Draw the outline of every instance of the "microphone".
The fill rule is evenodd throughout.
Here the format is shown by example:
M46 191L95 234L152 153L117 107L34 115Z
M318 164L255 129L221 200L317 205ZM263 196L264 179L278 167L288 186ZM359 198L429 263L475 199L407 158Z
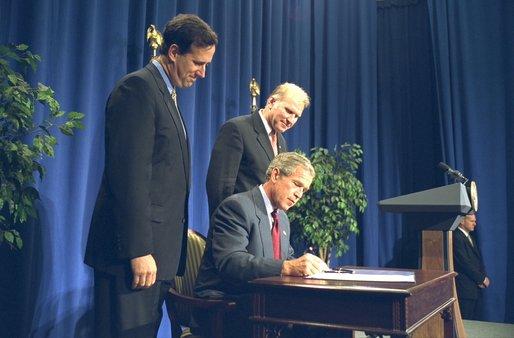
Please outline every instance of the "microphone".
M457 182L459 182L465 184L468 180L462 173L458 171L453 169L443 162L439 162L438 167L451 177Z

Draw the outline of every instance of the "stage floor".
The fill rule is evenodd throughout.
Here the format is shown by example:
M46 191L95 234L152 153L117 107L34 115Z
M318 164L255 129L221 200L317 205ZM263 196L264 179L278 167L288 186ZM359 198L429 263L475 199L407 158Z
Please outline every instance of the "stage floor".
M464 320L464 325L468 338L514 338L514 324L510 324L478 321ZM355 333L355 338L366 338L365 332L357 331ZM391 336L383 336L383 338L388 338Z

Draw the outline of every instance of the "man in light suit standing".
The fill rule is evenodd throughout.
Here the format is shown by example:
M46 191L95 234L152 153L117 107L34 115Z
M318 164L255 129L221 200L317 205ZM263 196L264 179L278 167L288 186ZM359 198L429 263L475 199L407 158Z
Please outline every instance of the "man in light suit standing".
M481 295L481 290L489 286L490 281L487 276L477 242L471 235L476 226L476 216L473 212L462 218L458 228L453 233L454 270L458 273L456 280L457 295L463 319L477 319L479 302Z
M279 153L287 151L287 145L282 133L293 127L310 103L310 99L307 93L297 85L286 82L276 87L267 100L264 108L252 114L238 117L228 120L221 127L211 154L206 183L209 207L209 216L213 213L216 207L227 197L233 194L250 190L257 185L265 182L267 168L273 157Z
M162 317L162 304L175 276L184 272L186 246L188 198L190 186L190 157L187 131L178 107L175 89L191 87L198 78L205 78L206 67L212 60L217 44L217 35L205 22L195 15L180 14L168 22L163 33L164 42L161 48L161 54L142 69L127 75L118 82L110 95L106 106L105 137L105 169L91 224L84 262L94 268L95 337L155 337Z
M198 297L233 299L238 303L236 314L232 313L224 325L227 330L227 337L250 337L250 326L248 320L250 309L249 291L247 282L256 278L284 275L303 276L310 275L328 269L327 265L319 258L308 253L295 260L289 240L290 234L289 222L285 212L297 202L309 188L315 173L310 161L298 153L291 152L278 154L271 162L266 173L267 182L248 191L233 195L224 200L213 214L206 245L195 287L195 293ZM196 316L201 326L205 326L209 314L200 312Z

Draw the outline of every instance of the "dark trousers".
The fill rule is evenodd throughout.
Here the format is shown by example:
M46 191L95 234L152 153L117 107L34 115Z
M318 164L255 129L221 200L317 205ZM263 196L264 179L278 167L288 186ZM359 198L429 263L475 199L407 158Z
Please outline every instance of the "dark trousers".
M461 315L463 319L471 320L475 320L478 319L478 299L459 298L459 304L461 312Z
M95 337L108 338L145 338L156 337L157 333L162 317L162 306L169 289L172 285L172 281L157 281L151 288L140 290L131 290L131 278L128 276L117 276L104 273L95 270L94 279L94 291Z
M224 315L223 322L223 338L235 338L252 337L252 328L249 319L251 307L251 295L244 295L242 296L236 296L228 298L222 298L226 300L235 301L237 305L235 309ZM197 326L193 332L205 337L210 337L212 324L213 320L215 320L213 313L208 310L197 308L193 308L193 321ZM223 299L218 297L207 297L211 299Z

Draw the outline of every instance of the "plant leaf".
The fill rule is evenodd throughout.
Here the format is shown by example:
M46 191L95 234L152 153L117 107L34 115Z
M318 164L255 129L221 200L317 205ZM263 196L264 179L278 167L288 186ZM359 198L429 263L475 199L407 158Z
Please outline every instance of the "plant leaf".
M4 233L4 237L6 241L12 244L14 241L14 234L10 231L5 231Z
M292 224L292 231L299 234L300 239L318 246L333 249L338 257L348 250L347 242L350 234L358 234L357 211L363 212L366 207L367 201L363 186L355 174L361 162L362 151L359 145L346 143L335 147L331 152L327 149L316 147L311 150L310 160L316 172L311 188L296 205L288 211Z
M26 69L29 65L34 71L41 60L41 56L31 53L28 46L24 44L16 45L0 45L0 182L0 242L8 243L11 247L21 249L24 245L20 234L11 227L22 225L29 219L37 216L35 205L35 200L39 199L39 192L33 187L38 173L41 181L44 177L45 169L41 161L44 155L54 157L57 140L54 134L59 130L68 135L73 135L74 130L83 127L82 121L85 114L73 111L67 114L61 110L53 90L45 84L39 83L35 86L27 82L22 75L14 69ZM43 114L43 122L38 125L34 123L36 109Z

